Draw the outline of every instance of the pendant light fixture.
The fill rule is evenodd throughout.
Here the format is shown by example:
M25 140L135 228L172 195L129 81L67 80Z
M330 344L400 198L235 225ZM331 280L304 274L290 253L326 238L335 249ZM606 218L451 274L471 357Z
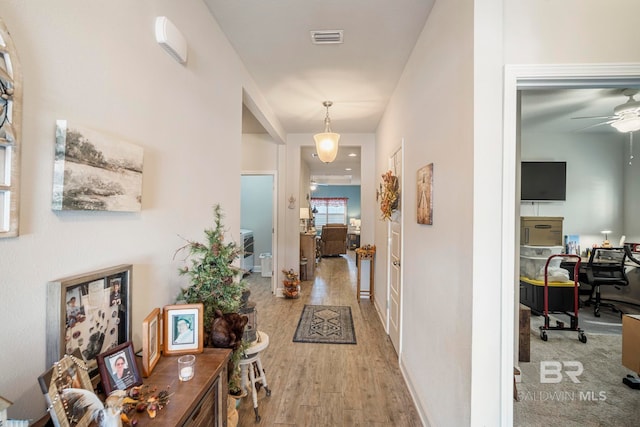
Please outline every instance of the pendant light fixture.
M340 138L339 134L331 132L329 113L329 107L333 105L331 101L324 101L322 105L326 107L326 116L324 121L325 125L325 129L323 133L314 134L314 138L316 145L316 150L319 158L322 162L329 163L335 160L338 150L338 143Z

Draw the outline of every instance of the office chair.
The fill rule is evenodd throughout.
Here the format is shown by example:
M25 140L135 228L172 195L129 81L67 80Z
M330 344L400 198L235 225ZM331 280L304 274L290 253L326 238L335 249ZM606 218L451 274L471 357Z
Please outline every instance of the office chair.
M635 257L631 249L631 245L629 244L624 244L624 248L627 259L628 259L634 263L638 266L640 266L640 260L636 258Z
M629 284L625 269L625 260L627 256L627 251L623 248L594 248L591 254L585 270L586 283L592 286L592 291L589 300L585 302L585 306L594 303L594 316L600 317L600 307L611 307L614 311L619 311L613 304L601 302L601 297L600 286L614 286L619 289L620 286L628 286Z

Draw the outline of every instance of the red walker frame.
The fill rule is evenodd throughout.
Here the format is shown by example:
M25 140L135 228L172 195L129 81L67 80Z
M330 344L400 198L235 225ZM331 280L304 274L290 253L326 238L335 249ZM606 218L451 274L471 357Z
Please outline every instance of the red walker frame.
M544 270L543 310L543 314L545 318L544 326L540 326L540 336L543 341L547 341L548 337L546 331L551 330L570 330L579 332L578 339L583 343L587 343L587 338L583 331L578 324L579 298L578 281L581 259L579 255L559 254L549 256L546 262ZM570 326L566 327L562 321L556 321L556 326L550 326L549 312L548 279L548 267L551 259L557 257L577 259L574 268L574 309L573 313L564 311L553 312L556 313L562 313L568 315L570 319Z

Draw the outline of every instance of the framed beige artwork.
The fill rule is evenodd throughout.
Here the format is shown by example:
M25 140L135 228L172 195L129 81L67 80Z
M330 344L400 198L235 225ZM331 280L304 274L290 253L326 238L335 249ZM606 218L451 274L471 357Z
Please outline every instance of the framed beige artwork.
M417 170L417 223L431 225L433 224L433 162Z

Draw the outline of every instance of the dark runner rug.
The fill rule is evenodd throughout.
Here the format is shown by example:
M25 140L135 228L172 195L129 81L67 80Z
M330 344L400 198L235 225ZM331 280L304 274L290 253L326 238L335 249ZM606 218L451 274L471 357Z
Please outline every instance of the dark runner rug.
M350 306L305 305L300 318L293 340L294 342L317 343L340 344L356 344L356 338Z

